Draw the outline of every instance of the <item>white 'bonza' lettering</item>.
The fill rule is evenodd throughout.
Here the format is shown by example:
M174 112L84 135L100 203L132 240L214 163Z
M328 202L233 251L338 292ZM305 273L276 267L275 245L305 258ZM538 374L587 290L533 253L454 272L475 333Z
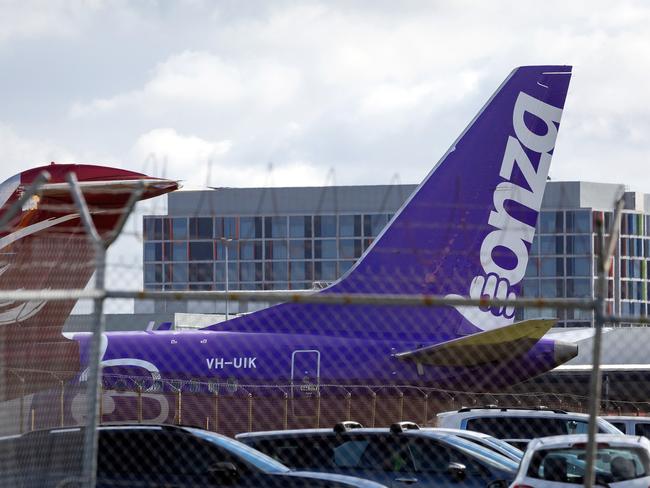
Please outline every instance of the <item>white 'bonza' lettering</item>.
M534 228L508 214L505 205L506 201L512 201L539 212L550 165L551 157L550 151L554 148L558 130L555 124L560 122L562 110L520 91L515 103L513 114L513 124L516 137L508 136L499 174L505 180L497 185L493 194L494 209L490 212L488 223L494 229L484 237L480 250L480 262L485 274L476 276L472 279L469 289L469 298L478 299L485 296L500 299L512 299L516 297L511 288L523 279L528 261L528 249L526 243L531 243L534 237ZM455 308L473 325L483 330L488 330L508 325L514 321L514 306L499 307L497 313L474 306L456 306ZM500 247L508 249L517 260L513 268L505 268L494 261L494 250ZM525 123L524 116L527 112L546 124L546 131L543 135L531 131ZM516 164L530 189L524 188L510 181ZM540 154L539 164L536 170L523 147ZM458 298L461 296L452 294L446 297Z

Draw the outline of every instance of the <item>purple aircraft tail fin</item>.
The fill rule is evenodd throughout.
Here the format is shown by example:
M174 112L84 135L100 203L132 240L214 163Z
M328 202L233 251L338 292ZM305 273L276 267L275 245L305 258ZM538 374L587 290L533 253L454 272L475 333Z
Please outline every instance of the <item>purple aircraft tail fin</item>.
M570 66L531 66L517 68L512 72L355 265L338 281L320 293L403 293L502 298L519 296L561 118L571 74ZM484 310L477 307L433 308L421 321L449 324L438 331L442 339L511 324L514 320L514 309L502 307ZM263 315L253 314L243 321L233 321L233 328L241 330L254 321L262 329L297 329L287 314L314 316L316 308L287 305L268 308ZM349 311L336 311L331 308L323 315L335 318L310 321L328 333L350 332L349 321L341 320ZM373 330L393 327L385 314L372 324ZM374 311L364 310L366 316L373 315Z

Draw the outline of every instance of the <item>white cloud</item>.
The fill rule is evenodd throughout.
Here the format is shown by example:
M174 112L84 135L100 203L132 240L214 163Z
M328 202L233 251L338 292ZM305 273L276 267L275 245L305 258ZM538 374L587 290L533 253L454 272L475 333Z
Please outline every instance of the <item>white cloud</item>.
M54 142L45 140L34 140L23 137L15 132L13 128L7 125L0 123L0 161L2 161L2 180L22 171L36 166L49 164L52 161L61 163L66 162L78 162L77 156L70 150Z

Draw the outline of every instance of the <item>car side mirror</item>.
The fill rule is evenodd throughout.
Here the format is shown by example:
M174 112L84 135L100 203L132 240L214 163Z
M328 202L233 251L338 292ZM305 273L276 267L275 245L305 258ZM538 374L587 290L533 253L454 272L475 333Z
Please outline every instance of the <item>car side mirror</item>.
M448 466L447 471L450 475L454 481L459 482L464 480L466 476L466 466L463 464L455 462L451 462Z
M227 485L235 483L239 478L239 473L237 467L231 462L218 462L210 467L208 471L210 476L217 485Z

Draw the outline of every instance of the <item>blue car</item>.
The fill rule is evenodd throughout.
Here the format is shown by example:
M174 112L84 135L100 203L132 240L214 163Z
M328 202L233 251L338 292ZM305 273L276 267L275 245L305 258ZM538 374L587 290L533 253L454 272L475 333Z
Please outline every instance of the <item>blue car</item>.
M420 428L413 422L402 422L394 424L389 428L363 428L355 422L343 422L330 429L311 429L246 433L235 436L240 441L295 469L350 475L375 481L390 487L416 486L423 487L456 486L466 488L488 486L492 488L508 486L514 478L517 468L517 463L493 451L449 433Z

